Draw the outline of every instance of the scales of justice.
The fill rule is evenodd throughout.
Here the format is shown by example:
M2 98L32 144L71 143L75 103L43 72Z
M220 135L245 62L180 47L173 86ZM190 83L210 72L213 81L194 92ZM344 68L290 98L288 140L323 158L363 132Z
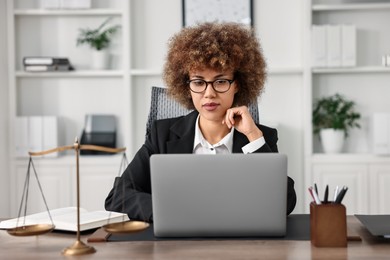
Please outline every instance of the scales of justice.
M64 146L44 151L36 152L29 152L30 157L20 206L18 216L18 221L15 228L6 229L10 235L17 236L31 236L40 235L51 232L55 229L55 225L53 221L41 186L32 159L33 156L40 156L56 152L60 152L68 150L74 150L76 157L76 175L77 209L77 239L73 244L62 251L62 255L81 255L95 253L96 251L94 247L88 245L81 241L80 236L80 203L79 158L80 150L88 150L112 153L123 153L120 170L127 165L127 161L125 152L126 148L115 148L93 145L80 145L77 137L73 145ZM45 206L51 221L51 224L43 224L25 225L24 220L22 225L18 225L19 220L21 218L21 211L24 203L24 218L26 217L28 193L29 189L30 169L33 169ZM149 223L141 221L128 220L116 223L109 223L109 217L108 219L108 223L103 227L107 233L130 233L139 232L149 227Z

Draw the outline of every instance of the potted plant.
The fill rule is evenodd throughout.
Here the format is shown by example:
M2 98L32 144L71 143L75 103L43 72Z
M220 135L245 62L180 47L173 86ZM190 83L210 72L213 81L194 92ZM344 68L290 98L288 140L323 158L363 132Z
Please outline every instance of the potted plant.
M108 56L107 49L111 41L111 36L116 33L120 26L120 25L107 26L112 19L112 17L108 17L97 29L83 28L79 29L79 34L77 40L77 46L84 44L86 44L90 46L94 52L93 53L93 69L105 69L107 64Z
M336 93L335 95L318 99L314 104L313 117L313 128L314 134L319 134L323 148L325 153L336 153L341 152L345 138L347 138L349 134L349 130L353 128L360 128L358 121L360 118L360 113L355 111L355 103Z

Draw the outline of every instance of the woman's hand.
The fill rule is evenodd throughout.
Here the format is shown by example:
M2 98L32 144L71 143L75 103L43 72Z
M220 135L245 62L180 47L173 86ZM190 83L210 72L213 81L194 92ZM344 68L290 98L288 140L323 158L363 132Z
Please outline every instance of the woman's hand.
M226 111L225 118L222 123L228 125L229 129L233 127L238 131L245 135L249 140L251 142L263 136L263 134L259 128L256 125L247 107L245 106L238 107L232 107Z

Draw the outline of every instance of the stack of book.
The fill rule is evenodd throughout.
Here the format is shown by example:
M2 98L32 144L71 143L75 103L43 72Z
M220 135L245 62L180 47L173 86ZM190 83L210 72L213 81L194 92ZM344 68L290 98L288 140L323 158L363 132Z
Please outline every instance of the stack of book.
M355 25L350 25L325 24L321 25L312 25L312 66L317 68L326 67L355 67L357 59L357 30Z
M58 146L58 141L59 127L58 125L60 121L58 117L54 116L19 116L15 118L14 128L15 146L15 157L29 157L29 151L39 151L48 150ZM45 157L55 157L59 155L58 153L53 153L43 156Z
M66 71L73 70L73 68L70 63L68 59L69 58L57 57L44 57L38 56L40 57L24 57L23 60L24 70L27 71L35 72L50 71Z

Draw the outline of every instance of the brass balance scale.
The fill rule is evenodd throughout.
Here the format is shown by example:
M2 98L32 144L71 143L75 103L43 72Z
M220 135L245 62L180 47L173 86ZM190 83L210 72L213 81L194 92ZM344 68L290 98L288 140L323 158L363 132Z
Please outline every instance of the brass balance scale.
M81 241L80 236L80 196L79 173L79 158L80 150L89 150L106 152L111 153L123 153L123 155L120 170L127 165L127 161L125 153L126 148L114 148L92 145L80 145L76 137L75 143L72 145L59 147L41 152L29 152L30 157L28 167L23 193L18 215L18 221L15 228L6 229L10 235L17 236L32 236L45 234L54 230L55 226L53 221L41 186L32 159L33 156L40 156L56 152L60 152L68 150L75 150L76 158L77 206L77 239L73 244L62 251L62 255L81 255L95 253L96 251L94 247L88 245ZM24 203L24 221L26 216L28 193L29 189L30 171L31 167L33 169L37 182L51 222L50 224L43 224L25 225L25 222L19 226L19 219L21 216L21 211ZM149 223L141 221L135 221L131 220L127 221L123 220L122 222L114 223L107 223L103 227L107 233L133 233L142 231L149 227Z

